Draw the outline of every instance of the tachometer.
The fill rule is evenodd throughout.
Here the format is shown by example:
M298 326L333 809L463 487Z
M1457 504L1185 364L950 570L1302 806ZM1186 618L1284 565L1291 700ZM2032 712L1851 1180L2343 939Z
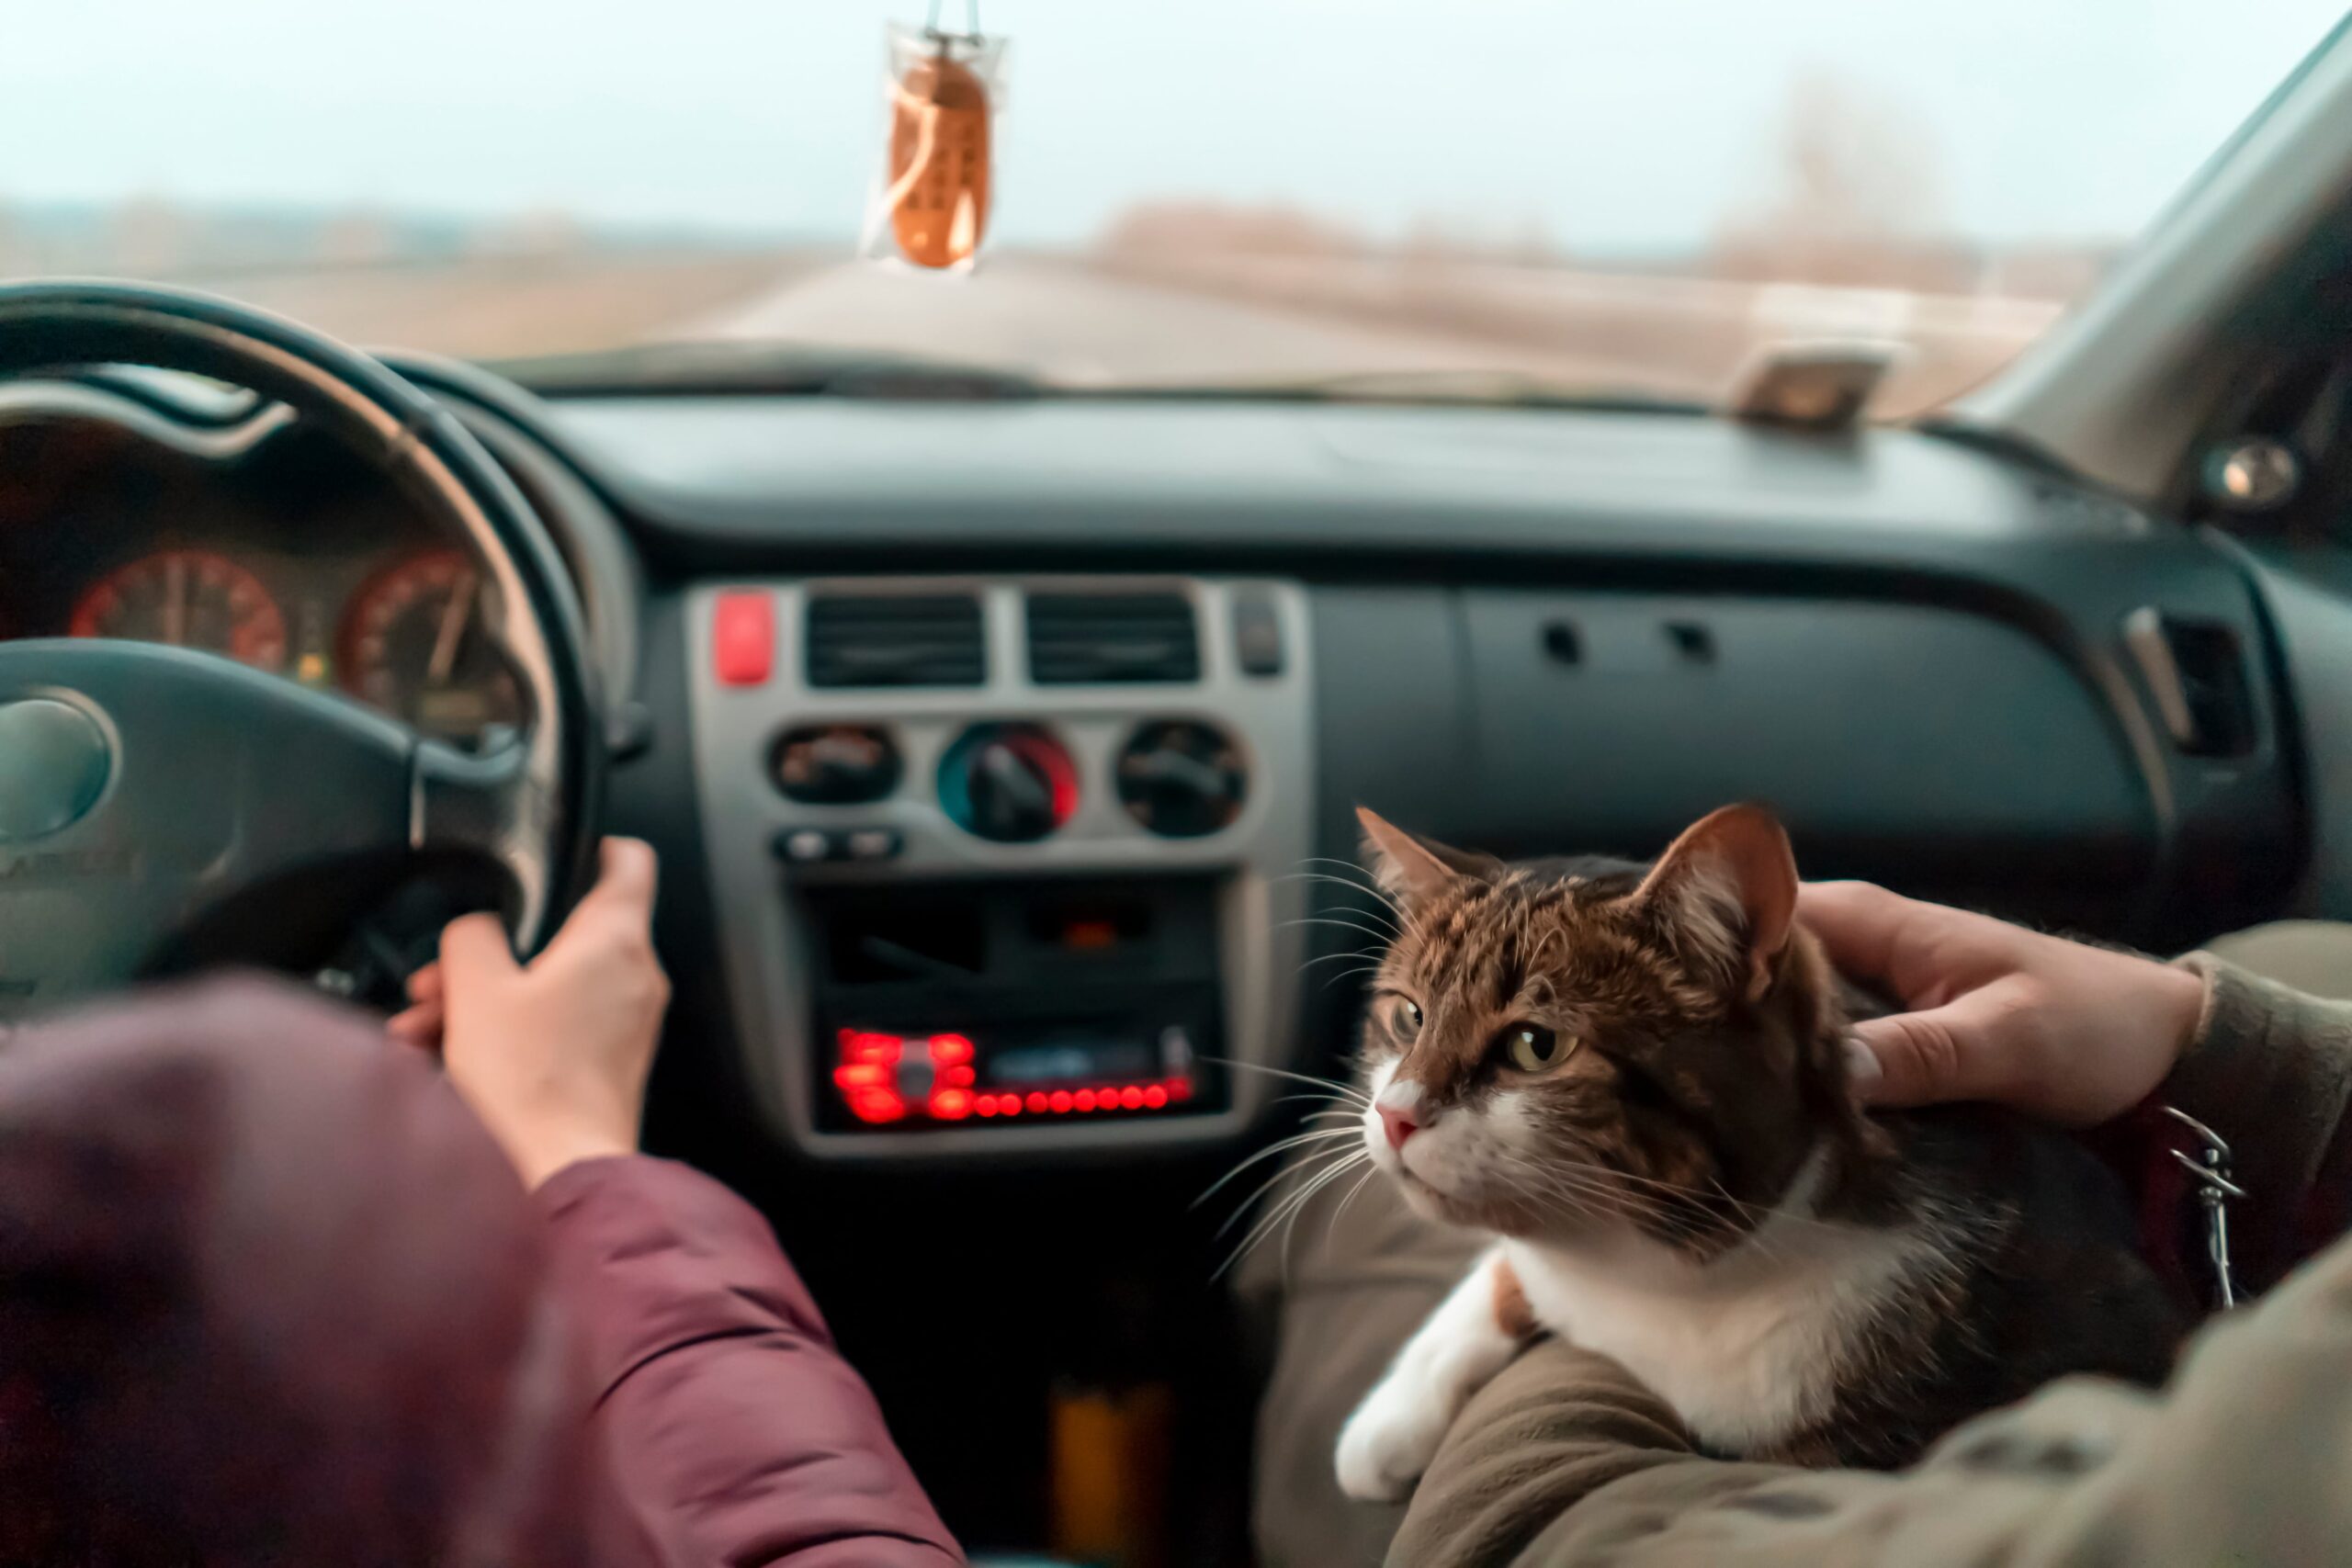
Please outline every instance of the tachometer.
M221 555L203 550L174 549L138 558L110 572L85 592L72 613L68 629L73 636L147 641L218 651L265 670L277 671L285 661L288 641L285 619L277 604L252 573Z
M363 585L346 612L340 644L343 684L355 695L427 734L456 740L473 740L492 726L519 724L523 716L520 690L485 616L484 585L475 562L458 550L433 550L401 560Z

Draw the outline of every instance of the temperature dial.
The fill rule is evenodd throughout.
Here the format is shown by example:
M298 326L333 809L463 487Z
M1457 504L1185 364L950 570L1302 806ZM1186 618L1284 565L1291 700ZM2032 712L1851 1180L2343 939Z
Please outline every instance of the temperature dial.
M1079 793L1077 772L1066 749L1041 727L1023 724L986 724L966 730L941 760L938 781L942 807L955 822L978 837L1006 842L1026 842L1045 838L1068 821L1076 810Z
M1246 797L1247 779L1244 761L1233 740L1216 728L1193 721L1151 722L1138 729L1120 754L1114 767L1118 793L1128 815L1152 833L1170 838L1200 837L1227 827L1239 814Z

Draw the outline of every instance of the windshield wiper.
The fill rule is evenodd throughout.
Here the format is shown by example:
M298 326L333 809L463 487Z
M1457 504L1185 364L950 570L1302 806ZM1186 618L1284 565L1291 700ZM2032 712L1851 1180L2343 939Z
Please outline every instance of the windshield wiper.
M1713 412L1706 403L1632 389L1584 385L1510 369L1402 369L1287 378L1169 383L1143 381L1072 385L1046 381L1023 372L889 352L737 342L657 344L490 363L485 367L540 393L578 395L687 394L753 394L960 402L1059 398L1152 400L1286 401L1339 404L1453 404L1603 412L1702 414Z
M1353 372L1307 378L1197 385L1155 386L1131 385L1102 389L1112 396L1238 399L1276 401L1400 405L1442 403L1612 412L1706 414L1715 411L1703 400L1673 397L1637 389L1581 384L1512 369L1448 368Z
M1048 389L1035 379L1020 373L914 355L732 342L668 344L490 362L489 368L538 392L573 395L688 394L760 394L957 402L1034 399Z

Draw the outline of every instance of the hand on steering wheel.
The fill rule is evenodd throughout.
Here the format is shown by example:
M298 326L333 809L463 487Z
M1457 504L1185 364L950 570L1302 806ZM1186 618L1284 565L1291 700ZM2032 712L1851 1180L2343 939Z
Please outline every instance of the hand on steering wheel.
M440 959L411 977L412 1006L386 1026L395 1037L439 1050L450 1079L498 1140L529 1188L578 1160L636 1152L645 1091L670 991L650 939L658 866L651 848L635 840L610 837L602 842L602 876L537 959L518 964L495 918L473 914L452 922L442 935Z
M422 864L489 863L498 870L515 945L536 952L586 870L605 761L577 597L548 533L511 480L448 412L377 362L270 315L194 294L119 284L71 283L0 287L0 377L70 373L93 366L132 365L198 374L248 388L343 441L477 555L509 614L503 632L531 716L513 745L479 758L430 740L379 715L209 654L138 643L65 639L0 642L0 1017L127 983L168 961L193 928L241 927L282 959L305 944L285 941L289 921L345 921ZM335 932L322 929L311 945L323 954Z

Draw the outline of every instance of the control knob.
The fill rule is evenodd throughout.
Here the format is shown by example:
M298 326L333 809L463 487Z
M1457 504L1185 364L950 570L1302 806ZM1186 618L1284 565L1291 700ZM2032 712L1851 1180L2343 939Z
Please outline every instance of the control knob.
M1120 753L1114 768L1118 793L1128 815L1150 832L1168 838L1197 838L1227 827L1240 813L1247 793L1246 765L1237 745L1220 730L1191 720L1148 723L1138 729Z
M1077 807L1079 789L1076 768L1063 745L1040 727L1023 724L986 724L966 730L941 760L938 783L943 809L961 827L978 837L1003 842L1026 842L1043 839L1067 822Z

